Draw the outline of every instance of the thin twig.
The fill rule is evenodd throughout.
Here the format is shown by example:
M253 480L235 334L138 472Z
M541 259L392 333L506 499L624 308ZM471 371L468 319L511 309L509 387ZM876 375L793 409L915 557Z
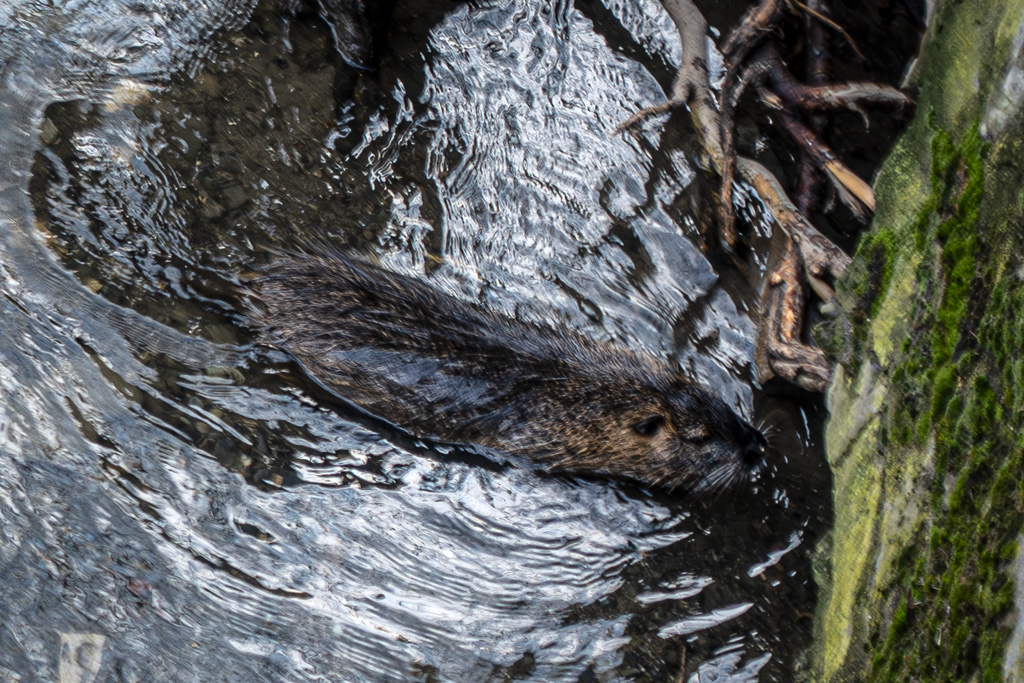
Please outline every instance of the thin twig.
M903 92L890 86L868 82L854 82L831 84L818 84L806 85L798 81L786 66L774 45L768 43L760 48L751 60L765 62L773 90L778 93L787 104L804 110L821 111L844 108L863 113L860 105L877 105L902 107L913 105L913 100Z
M723 160L721 175L718 210L719 233L730 250L734 249L739 239L735 227L735 211L733 205L733 185L735 172L734 113L739 101L748 85L760 81L769 68L767 62L757 61L744 66L731 87L722 91L719 123Z
M687 656L687 651L685 642L680 641L679 652L680 650L680 666L676 678L676 683L685 683L686 666Z
M872 188L837 158L830 148L812 131L788 112L780 111L778 117L797 144L830 179L837 190L842 201L862 219L867 217L867 211L875 212L875 198Z
M681 104L673 101L667 101L640 110L621 123L614 129L612 136L617 135L640 124L653 116L667 112Z
M827 25L841 33L850 45L861 61L865 61L866 58L852 38L843 27L830 18L814 10L798 0L787 0L790 2Z
M807 39L805 72L808 86L827 86L830 67L830 62L826 30L823 24L809 15L805 15L804 20ZM795 201L797 206L804 215L810 217L820 204L819 193L821 182L820 174L807 153L801 153L799 161L795 191ZM809 117L808 126L816 135L820 136L827 122L826 114L814 111ZM808 0L810 8L828 14L828 0ZM778 91L781 86L778 79L774 79L773 86ZM787 68L782 75L790 75ZM794 77L793 82L803 86Z

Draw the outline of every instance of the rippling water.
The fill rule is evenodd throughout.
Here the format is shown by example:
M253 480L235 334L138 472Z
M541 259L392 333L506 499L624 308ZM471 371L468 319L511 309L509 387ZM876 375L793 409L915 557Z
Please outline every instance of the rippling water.
M0 294L0 520L0 680L416 680L675 680L683 656L693 680L790 680L809 635L814 595L808 552L828 522L828 478L820 454L818 409L765 397L750 383L755 297L744 280L704 257L695 217L701 194L685 142L651 125L640 137L611 135L617 122L664 95L635 50L671 65L679 41L654 0L625 0L579 8L568 2L397 3L392 26L375 39L347 2L262 4L228 0L198 3L84 1L7 3L0 10ZM562 325L671 358L750 417L775 427L771 470L760 480L705 504L608 481L548 477L476 451L425 443L358 413L320 390L281 352L256 344L239 291L244 274L280 254L324 244L368 254L453 294L526 320Z

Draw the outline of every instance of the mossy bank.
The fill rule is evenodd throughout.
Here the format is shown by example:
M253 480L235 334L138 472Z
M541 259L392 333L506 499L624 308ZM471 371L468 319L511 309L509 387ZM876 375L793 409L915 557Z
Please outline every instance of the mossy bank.
M916 116L876 178L878 212L837 289L844 313L819 336L841 365L829 394L828 456L834 473L836 518L832 535L820 546L816 572L821 588L814 645L807 661L811 680L980 681L1024 680L1024 635L1018 621L1024 588L1014 577L1024 566L1020 556L1024 505L1024 103L1024 0L936 0L911 83L920 88Z

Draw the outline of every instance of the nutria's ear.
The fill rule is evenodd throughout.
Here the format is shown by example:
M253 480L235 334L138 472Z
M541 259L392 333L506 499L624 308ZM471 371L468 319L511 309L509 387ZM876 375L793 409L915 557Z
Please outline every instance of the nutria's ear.
M665 423L665 417L658 414L654 414L645 418L633 426L635 431L642 436L655 436Z

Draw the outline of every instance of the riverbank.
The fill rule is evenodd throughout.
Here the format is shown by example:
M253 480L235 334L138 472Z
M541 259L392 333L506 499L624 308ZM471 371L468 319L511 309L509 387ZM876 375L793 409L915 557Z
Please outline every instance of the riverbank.
M837 290L844 313L820 335L839 365L829 396L828 455L835 482L835 527L820 547L816 573L821 589L810 666L813 680L1000 680L1021 675L1020 629L1013 575L1021 564L1019 537L1024 520L1022 411L1024 407L1024 266L1021 231L1024 200L1024 127L1019 108L1024 95L1024 1L984 0L971 3L937 1L910 84L920 88L917 115L876 178L878 210Z

